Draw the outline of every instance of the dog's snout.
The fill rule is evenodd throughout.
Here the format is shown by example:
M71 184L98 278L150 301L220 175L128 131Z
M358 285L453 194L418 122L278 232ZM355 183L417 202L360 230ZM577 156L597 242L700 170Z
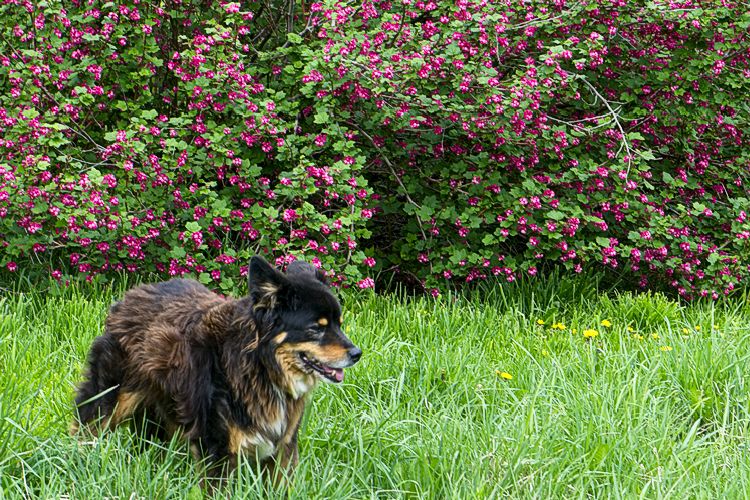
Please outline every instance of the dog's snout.
M360 358L362 354L362 350L358 347L354 346L355 347L350 348L348 352L350 358L353 363L356 363Z

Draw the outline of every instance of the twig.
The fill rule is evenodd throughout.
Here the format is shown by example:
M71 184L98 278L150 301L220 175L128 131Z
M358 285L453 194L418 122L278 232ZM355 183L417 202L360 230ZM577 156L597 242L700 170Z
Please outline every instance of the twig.
M632 160L632 152L629 144L627 140L626 134L619 119L619 114L613 109L608 100L604 98L592 84L582 75L575 75L575 78L584 82L588 88L592 91L597 98L602 101L607 108L622 136L622 144L625 148L627 157L627 169L625 179L627 180L631 166Z
M350 123L352 125L356 127L372 144L381 154L381 156L388 167L391 173L403 191L407 201L418 209L422 207L411 198L408 191L400 178L397 174L391 162L387 156L382 153L382 149L378 146L370 135L356 124ZM427 241L427 237L423 227L421 219L418 213L415 213L417 223L424 240ZM430 263L431 271L433 266Z

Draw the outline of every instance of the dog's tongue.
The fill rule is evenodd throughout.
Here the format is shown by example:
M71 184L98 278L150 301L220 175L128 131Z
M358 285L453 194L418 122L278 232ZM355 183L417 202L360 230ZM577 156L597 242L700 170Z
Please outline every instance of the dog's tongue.
M344 379L344 370L342 369L334 369L333 372L334 377L337 382L342 382Z

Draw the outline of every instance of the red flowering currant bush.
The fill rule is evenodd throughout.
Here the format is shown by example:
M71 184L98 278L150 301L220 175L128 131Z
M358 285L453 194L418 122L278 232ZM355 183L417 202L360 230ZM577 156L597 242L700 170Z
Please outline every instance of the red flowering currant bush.
M268 250L281 261L303 254L331 270L338 281L370 286L369 269L398 274L435 292L450 282L470 282L498 275L509 281L557 264L577 272L589 264L632 276L643 286L671 286L687 297L729 293L747 276L750 259L747 180L750 162L747 136L750 87L750 15L740 2L511 1L213 2L193 0L31 2L0 0L0 176L0 242L4 247L1 265L11 270L19 266L60 277L66 274L92 275L120 270L168 275L191 273L230 289L250 253Z
M748 274L750 226L747 219L750 152L747 135L750 88L750 13L741 2L530 1L470 1L442 2L405 0L400 2L328 3L318 35L326 41L322 53L312 59L308 69L323 74L315 89L336 125L357 133L357 142L368 159L367 178L381 196L378 220L373 226L381 256L437 293L444 280L473 281L497 275L510 280L559 263L575 272L590 264L628 275L643 286L671 286L688 297L729 293Z
M333 281L361 280L357 265L369 262L357 242L368 235L371 193L361 172L362 161L351 137L321 134L318 115L298 94L301 64L293 52L283 53L297 31L306 28L286 16L287 4L170 1L164 2L115 1L40 2L4 0L0 9L3 48L0 52L0 233L3 266L12 271L19 266L60 279L122 271L172 276L190 273L223 289L233 289L251 254L269 251L279 264L300 254L331 271Z

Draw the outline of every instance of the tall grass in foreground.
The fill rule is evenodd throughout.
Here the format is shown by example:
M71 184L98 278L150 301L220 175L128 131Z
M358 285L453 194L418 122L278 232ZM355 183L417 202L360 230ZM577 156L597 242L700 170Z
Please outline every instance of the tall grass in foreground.
M368 296L345 297L345 321L349 334L364 350L363 360L348 372L342 386L323 385L313 394L300 436L301 463L288 490L265 486L247 466L226 486L231 497L353 498L632 497L750 498L750 387L750 311L739 303L716 307L706 304L683 306L657 295L597 295L594 285L582 286L560 281L498 289L479 300L446 297L439 300ZM112 296L105 292L95 296L74 289L46 296L15 294L0 299L0 497L82 498L201 498L198 468L181 442L143 443L124 427L96 441L77 441L67 435L72 396L90 341L98 334Z

